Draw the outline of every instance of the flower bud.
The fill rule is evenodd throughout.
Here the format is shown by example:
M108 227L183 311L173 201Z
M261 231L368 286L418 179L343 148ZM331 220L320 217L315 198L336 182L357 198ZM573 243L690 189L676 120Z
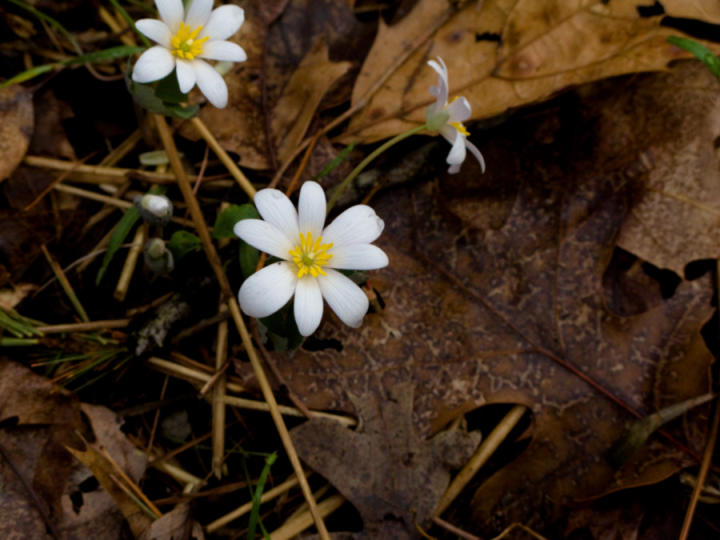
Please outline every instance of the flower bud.
M147 267L152 271L159 274L163 274L171 272L174 268L174 259L171 251L167 247L164 241L160 238L151 238L146 243L144 247L144 261Z
M139 195L134 200L135 205L144 221L151 225L166 225L169 221L173 214L173 206L171 201L164 195L149 194Z
M450 117L448 112L444 110L440 110L434 113L429 113L432 106L427 109L426 115L426 122L427 128L431 131L438 131L444 126L448 123Z

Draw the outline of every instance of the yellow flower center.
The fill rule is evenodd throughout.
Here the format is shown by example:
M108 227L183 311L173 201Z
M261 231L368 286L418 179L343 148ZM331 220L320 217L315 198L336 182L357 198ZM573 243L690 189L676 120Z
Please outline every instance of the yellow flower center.
M312 233L307 231L307 235L299 234L300 243L293 249L288 252L298 268L297 278L301 278L308 274L314 277L321 275L327 275L322 267L327 265L332 256L332 254L326 252L333 247L333 243L323 244L321 235L313 243Z
M210 38L206 36L200 39L196 39L203 27L199 26L193 30L185 22L181 22L180 27L176 34L171 38L172 54L181 59L192 60L203 52L202 45Z
M468 130L466 128L463 123L459 122L449 122L449 126L450 125L456 129L459 133L465 136L469 136L470 134ZM459 99L459 96L455 96L452 100L448 105ZM447 105L446 108L447 110Z

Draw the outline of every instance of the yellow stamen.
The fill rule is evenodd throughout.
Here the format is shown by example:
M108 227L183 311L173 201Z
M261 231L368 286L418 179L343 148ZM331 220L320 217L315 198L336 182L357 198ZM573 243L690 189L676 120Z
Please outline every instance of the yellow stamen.
M295 248L289 251L289 255L298 268L297 275L299 279L308 274L314 277L321 275L326 276L323 266L326 266L333 255L326 252L333 247L333 243L325 244L322 243L322 238L320 235L313 243L312 233L307 231L307 234L299 233L300 242Z
M449 122L449 124L457 130L461 134L465 136L471 135L462 122ZM445 108L446 110L449 106L449 105L456 101L461 96L455 96L449 103Z
M461 122L450 122L449 125L453 126L457 131L463 135L467 136L471 135L470 134L465 127Z
M210 39L208 35L200 39L196 39L203 27L199 26L193 30L185 22L181 22L180 27L175 35L171 39L171 53L177 57L182 59L191 60L203 53L203 44Z

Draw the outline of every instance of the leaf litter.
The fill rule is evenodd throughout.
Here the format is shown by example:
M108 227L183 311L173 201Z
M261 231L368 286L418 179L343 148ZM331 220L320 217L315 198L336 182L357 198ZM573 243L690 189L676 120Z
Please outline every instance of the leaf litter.
M390 255L391 267L362 277L373 308L360 329L350 331L329 314L320 331L297 350L267 352L283 389L304 407L354 413L361 423L354 431L330 419L310 418L291 432L301 459L345 497L359 514L362 530L346 505L333 525L339 537L418 538L426 529L443 538L433 513L454 472L466 463L482 434L456 427L463 414L483 415L487 404L524 404L533 418L516 443L512 438L442 516L482 538L529 527L561 537L582 530L595 538L636 538L673 525L645 523L662 511L648 501L624 498L648 485L667 486L681 469L696 465L708 435L707 407L698 406L635 445L621 466L612 460L612 449L645 420L711 391L714 340L707 339L715 288L703 259L717 258L716 82L698 62L670 63L690 54L666 41L682 19L718 25L720 13L713 2L556 1L411 2L379 8L363 1L280 0L261 4L241 1L248 21L234 40L245 48L250 60L226 74L232 102L225 111L203 107L199 117L259 185L319 174L330 161L339 164L319 181L331 188L366 154L363 146L422 123L434 76L424 63L440 54L450 67L454 92L469 96L475 120L499 126L485 131L469 126L489 163L486 176L468 161L459 176L444 175L444 150L434 143L399 146L358 179L341 200L344 206L368 197L387 226L379 245ZM68 275L91 314L114 321L102 332L33 336L41 345L0 360L0 430L3 532L31 537L77 537L202 538L204 524L248 500L234 492L261 477L271 491L290 472L282 456L270 471L260 458L278 449L265 419L231 409L249 431L240 433L223 420L232 447L212 457L228 475L216 482L209 473L209 413L197 396L213 401L213 424L223 395L210 388L226 376L227 363L213 365L215 326L223 324L215 292L198 285L207 272L195 234L176 229L192 247L172 277L157 278L137 269L126 302L108 304L121 264L113 260L99 289L93 284L100 262L86 274ZM82 103L88 91L66 104L58 87L83 88L80 68L45 79L33 93L16 85L0 90L0 177L7 208L0 209L0 284L9 307L42 319L75 322L62 291L41 287L49 271L37 257L44 242L65 265L104 245L112 211L51 190L77 176L21 164L26 153L92 165L111 147L114 163L136 170L138 153L160 148L141 114L142 139L129 135L136 118ZM246 202L221 179L226 171L202 155L194 128L187 122L176 124L187 170L213 173L196 187L211 224L222 201ZM24 363L57 380L86 373L87 355L112 349L122 355L147 334L146 354L171 357L95 364L80 398L20 366ZM57 27L44 28L0 7L8 28L74 55ZM293 497L252 508L252 526L294 521ZM236 370L225 390L255 392L242 348L231 340L229 358ZM135 173L98 190L125 202L146 190ZM237 246L220 240L232 281L257 253L238 263ZM30 3L64 21L70 11L88 7L78 3ZM606 80L537 105L576 85L622 74L656 70L663 74ZM88 51L98 42L115 47L117 34L87 32L77 36ZM9 42L9 59L33 55L47 63L44 50ZM174 299L171 293L190 293L180 316L158 316ZM183 440L158 427L175 416L185 418ZM123 75L117 63L93 67L101 77ZM220 531L224 536L244 536L239 520ZM185 381L154 375L151 364ZM126 259L125 245L117 245L114 259ZM125 433L114 410L125 410ZM79 221L88 222L78 239Z

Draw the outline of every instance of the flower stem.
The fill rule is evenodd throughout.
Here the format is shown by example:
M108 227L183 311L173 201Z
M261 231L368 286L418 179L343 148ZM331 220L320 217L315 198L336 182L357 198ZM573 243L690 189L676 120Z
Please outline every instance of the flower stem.
M329 200L327 207L328 214L339 197L356 177L360 174L369 163L386 150L397 143L427 128L426 124L413 128L394 137L380 146L371 153L353 169L345 179L337 186Z

